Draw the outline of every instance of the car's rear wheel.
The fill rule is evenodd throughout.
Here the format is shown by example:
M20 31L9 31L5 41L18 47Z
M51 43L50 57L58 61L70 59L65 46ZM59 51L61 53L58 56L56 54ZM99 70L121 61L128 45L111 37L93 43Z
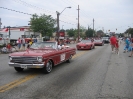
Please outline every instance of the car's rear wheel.
M49 60L46 64L46 65L43 69L45 73L50 73L52 70L53 65L51 60Z
M72 55L71 54L69 58L66 62L70 63L72 59Z
M14 68L17 72L21 72L25 69L24 68L18 67L14 67Z

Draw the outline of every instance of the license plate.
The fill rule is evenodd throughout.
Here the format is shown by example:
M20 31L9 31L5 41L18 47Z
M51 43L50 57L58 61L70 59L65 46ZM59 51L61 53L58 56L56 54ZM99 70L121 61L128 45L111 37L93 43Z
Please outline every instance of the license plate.
M27 65L21 65L21 68L27 68Z
M80 47L83 48L85 47Z

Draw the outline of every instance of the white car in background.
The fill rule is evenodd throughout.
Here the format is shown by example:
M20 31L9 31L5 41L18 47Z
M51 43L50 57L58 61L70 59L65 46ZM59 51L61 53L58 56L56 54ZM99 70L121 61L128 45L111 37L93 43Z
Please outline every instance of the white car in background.
M110 43L110 38L108 37L102 37L103 42L106 43Z

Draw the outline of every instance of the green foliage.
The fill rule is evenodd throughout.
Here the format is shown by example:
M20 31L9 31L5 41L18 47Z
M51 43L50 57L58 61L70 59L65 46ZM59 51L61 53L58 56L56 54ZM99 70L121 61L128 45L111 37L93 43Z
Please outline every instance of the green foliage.
M74 29L68 29L66 30L69 37L74 37L76 32Z
M1 46L0 44L0 48L2 48L6 46L6 44L2 44Z
M57 21L50 16L52 15L48 15L42 14L44 15L39 16L36 14L32 15L32 16L30 20L30 26L31 24L30 29L34 32L38 32L42 34L42 36L52 36L52 32L53 33L55 29L54 25L55 27L56 22Z
M124 33L121 33L117 35L120 37L124 37Z
M93 37L94 32L93 29L89 28L88 29L85 33L87 38L88 37Z
M123 33L126 33L133 34L133 28L129 28Z
M99 30L96 32L96 36L100 37L104 35L104 32L101 30Z

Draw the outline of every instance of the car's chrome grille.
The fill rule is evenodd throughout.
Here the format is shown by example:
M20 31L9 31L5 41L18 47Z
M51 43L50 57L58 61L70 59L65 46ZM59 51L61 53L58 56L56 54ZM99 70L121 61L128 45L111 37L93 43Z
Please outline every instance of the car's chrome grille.
M25 63L25 64L29 63L30 64L38 62L37 59L37 57L12 57L12 62L17 63Z

